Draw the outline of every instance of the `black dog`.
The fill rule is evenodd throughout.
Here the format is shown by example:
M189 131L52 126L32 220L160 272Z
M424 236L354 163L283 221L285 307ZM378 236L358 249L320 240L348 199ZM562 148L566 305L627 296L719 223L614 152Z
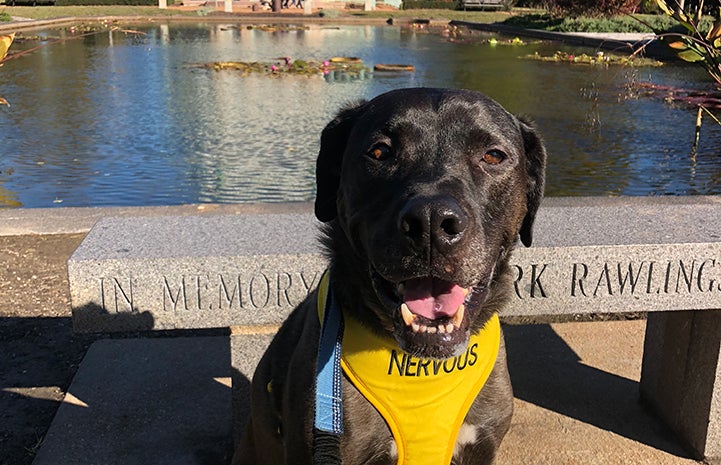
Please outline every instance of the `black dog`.
M509 294L509 256L518 236L527 247L531 242L533 221L543 193L546 154L542 141L530 124L513 116L491 99L472 91L415 88L393 91L342 110L323 131L317 166L316 217L327 224L324 230L330 265L325 289L314 293L290 315L263 356L254 375L249 425L234 458L234 464L310 464L313 460L313 447L316 370L322 314L342 313L342 431L339 454L343 464L491 464L511 421L512 393L497 316Z

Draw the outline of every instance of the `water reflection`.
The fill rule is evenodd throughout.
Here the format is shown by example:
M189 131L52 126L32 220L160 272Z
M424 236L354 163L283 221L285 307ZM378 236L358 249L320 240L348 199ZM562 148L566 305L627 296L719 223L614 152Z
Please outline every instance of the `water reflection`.
M0 112L0 206L18 202L27 207L107 205L158 205L200 202L291 201L312 199L314 192L314 163L320 131L338 108L349 102L403 86L464 87L486 92L513 112L532 116L545 136L549 150L548 195L586 195L715 194L721 192L721 128L705 124L697 158L688 157L694 129L694 112L654 100L633 98L624 86L634 78L672 85L703 85L704 75L694 68L670 66L658 69L597 68L520 60L516 57L531 53L553 54L558 44L531 44L521 48L451 43L442 37L393 27L345 26L270 32L234 24L166 24L143 27L144 36L115 32L59 43L3 66L2 95L12 103L11 109ZM279 78L194 68L189 64L218 61L270 61L284 56L321 61L334 56L357 56L370 66L380 63L405 63L415 65L415 73L364 75L362 80L339 76L286 76Z

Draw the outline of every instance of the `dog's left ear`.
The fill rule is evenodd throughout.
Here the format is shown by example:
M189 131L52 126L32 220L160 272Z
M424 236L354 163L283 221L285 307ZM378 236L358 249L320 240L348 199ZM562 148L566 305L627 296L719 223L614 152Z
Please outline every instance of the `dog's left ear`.
M339 187L342 162L349 135L364 100L343 108L330 123L323 130L321 136L320 149L316 164L316 185L315 216L322 222L329 222L337 216L337 194Z
M526 186L527 212L522 224L520 232L520 237L523 244L527 247L531 246L532 242L532 228L539 205L543 196L545 183L546 150L542 139L533 124L525 118L519 118L524 143L526 164Z

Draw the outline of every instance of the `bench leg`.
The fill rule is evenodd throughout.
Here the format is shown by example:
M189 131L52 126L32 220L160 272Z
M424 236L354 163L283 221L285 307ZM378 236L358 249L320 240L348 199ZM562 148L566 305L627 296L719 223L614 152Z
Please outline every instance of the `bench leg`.
M721 344L721 310L685 311L650 313L647 322L640 389L641 397L699 458L721 459L721 371L719 356Z

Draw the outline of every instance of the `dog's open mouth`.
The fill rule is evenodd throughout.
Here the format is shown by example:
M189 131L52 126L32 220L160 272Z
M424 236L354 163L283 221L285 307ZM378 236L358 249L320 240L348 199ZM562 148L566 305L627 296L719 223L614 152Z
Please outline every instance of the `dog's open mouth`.
M374 272L374 282L377 293L386 306L394 309L394 335L401 349L413 355L428 358L448 358L463 352L466 348L470 334L469 330L474 311L485 297L485 286L479 285L467 287L439 278L431 276L414 277L393 284Z
M414 333L449 334L462 327L464 322L465 310L464 301L470 290L453 283L432 277L424 277L410 279L398 285L398 294L403 298L400 308L403 321Z

